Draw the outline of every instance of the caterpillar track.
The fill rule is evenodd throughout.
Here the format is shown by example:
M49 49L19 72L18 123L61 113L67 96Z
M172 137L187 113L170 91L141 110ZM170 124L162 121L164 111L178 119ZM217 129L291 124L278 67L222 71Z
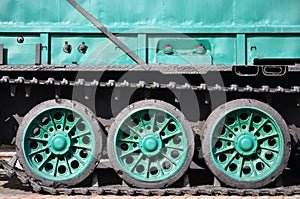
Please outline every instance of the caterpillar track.
M289 186L273 188L249 189L238 189L223 187L216 187L209 185L196 186L188 187L184 187L160 189L151 189L131 188L127 186L117 185L113 185L100 187L96 186L90 187L59 188L49 187L41 185L37 182L30 178L22 171L11 166L5 161L1 160L0 165L5 172L10 177L16 176L21 182L25 184L29 184L35 192L53 194L65 194L69 195L74 194L86 195L91 194L96 194L103 195L101 194L126 195L142 195L146 196L153 195L182 195L186 194L193 195L229 195L250 196L269 195L273 196L278 195L295 195L300 194L300 186Z
M73 0L57 1L46 1L42 5L24 1L5 2L0 9L0 94L1 98L0 119L0 144L16 145L16 155L7 163L1 160L0 165L9 176L16 176L24 183L30 184L35 191L56 194L83 194L96 193L101 194L158 195L185 194L290 195L299 193L300 127L300 83L299 35L298 0L292 0L288 2L281 0L271 5L267 0L254 0L247 4L234 0L225 3L217 0L208 2L192 0L188 6L169 0L158 0L154 3L140 2L138 8L133 2L100 0L80 1ZM193 167L194 163L210 175L211 181L193 182L196 178L205 180L206 176ZM120 182L107 182L115 175ZM22 166L22 171L15 168L16 161ZM111 170L113 176L104 176ZM105 167L98 168L100 162ZM284 10L290 10L287 16Z
M203 83L199 85L195 85L187 83L183 84L179 84L175 82L164 83L139 81L140 82L131 82L128 80L123 80L119 83L117 79L111 79L104 81L86 79L62 78L48 77L40 78L34 77L28 78L28 75L21 76L9 75L20 68L10 66L1 66L1 72L6 74L0 77L0 84L10 86L11 96L15 96L16 87L29 86L33 87L37 85L44 86L53 86L58 90L61 86L80 87L119 88L141 88L149 90L161 89L180 90L178 91L189 90L200 92L206 91L213 92L238 93L253 93L274 94L282 93L295 94L300 93L300 85L295 85L287 87L282 85L273 86L263 85L260 87L255 87L250 85L240 86L233 84L227 86L215 84L216 85L210 85ZM251 195L255 196L260 195L292 195L300 193L300 186L283 186L272 188L246 189L239 189L209 185L186 186L182 187L159 189L153 189L131 188L127 186L120 185L81 187L59 188L46 186L28 176L22 171L12 166L16 162L17 158L15 156L10 165L1 159L0 164L9 177L16 176L23 183L29 184L37 192L56 194L89 194L93 193L100 194L114 194L137 195L180 195L187 194L196 195L200 194L215 195ZM60 67L56 68L53 66L44 67L28 66L24 66L22 71L48 71L57 72L62 70ZM205 67L186 66L183 73L196 74L205 74L213 69L212 68L205 70ZM64 67L63 71L74 71L78 72L87 71L95 71L102 72L101 69L97 69L93 67L83 68L78 68L75 66ZM175 65L174 70L170 69L167 71L159 71L160 67L153 66L150 70L167 74L179 73ZM119 71L119 67L108 66L102 71ZM147 70L141 66L130 68L130 72ZM299 66L286 66L289 71L299 71ZM221 68L216 66L216 71L221 72L231 71L227 67ZM59 92L55 92L55 98L60 99ZM128 72L128 67L124 65L124 71ZM25 90L25 94L30 97L30 93ZM199 128L197 134L201 134Z

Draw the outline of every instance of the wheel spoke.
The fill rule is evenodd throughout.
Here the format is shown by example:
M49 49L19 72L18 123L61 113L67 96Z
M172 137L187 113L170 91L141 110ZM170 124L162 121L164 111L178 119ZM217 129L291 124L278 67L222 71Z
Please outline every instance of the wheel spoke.
M47 158L46 158L42 161L38 167L38 170L40 170L49 159L50 158L52 154L50 153Z
M42 148L38 150L36 150L32 152L29 154L27 155L31 156L46 150L48 147L43 147L45 148Z
M235 114L236 121L238 122L238 126L241 127L240 119L239 118L238 114Z
M155 129L156 117L156 113L153 113L152 121L153 119L151 126L153 130Z
M257 172L253 161L251 161L251 165L250 163L252 169L254 172L255 176L257 176Z
M77 124L80 120L80 118L78 117L74 120L73 124L66 133L69 134Z
M176 166L176 165L173 160L166 155L167 154L161 153L163 156L175 166Z
M158 134L161 134L165 129L170 122L171 122L172 118L168 118L167 121L165 121L164 125L163 125Z
M63 119L63 129L65 129L66 125L66 120L67 116L65 110L63 113L63 117L62 115Z
M148 162L147 160L147 165L145 175L146 178L149 178L149 175L150 171L149 173L150 166L150 162L151 164L150 159L151 158L147 158Z
M52 116L51 111L49 114L49 117L52 123L53 128L54 126L55 131L57 131L57 128Z
M139 118L139 122L140 120L142 124L144 129L145 129L145 124L143 119L143 115L142 117L140 113L137 114Z
M279 135L277 134L269 134L271 135L267 135L262 137L257 138L258 141L270 138L270 137L274 137Z
M33 122L33 123L45 132L47 132L47 130L41 125L36 122Z
M81 156L80 158L77 154L73 154L73 156L76 160L80 162L81 165L85 165L85 162L83 162Z
M129 169L133 172L136 167L141 160L143 155L141 152L137 158L136 163L135 161L134 165Z
M129 126L127 127L135 134L140 137L141 137L140 133L136 131L133 127Z
M181 134L181 131L177 131L177 132L167 135L163 137L162 138L163 141L173 137L179 134Z
M227 147L222 150L218 150L213 154L217 155L231 150L235 148L233 147Z
M228 162L226 164L224 168L226 171L228 167L231 162L233 161L237 154L236 150L232 155L232 156Z
M252 123L253 116L253 112L252 112L249 117L251 117L247 120L249 120L248 123L247 127L247 131L250 132L250 128Z
M268 162L268 161L264 159L261 155L257 154L257 157L258 155L259 159L262 159L260 160L270 168L271 166Z
M172 149L176 150L183 151L184 149L174 146L171 146L165 145L166 148Z
M44 139L38 138L30 137L27 139L41 142L47 142L49 141Z
M55 166L54 172L54 176L58 175L57 174L57 169L59 161L59 159L60 158L56 157Z
M260 146L260 148L265 150L270 151L277 153L279 153L279 151L275 149L268 148L263 146Z
M266 119L262 122L263 123L259 125L259 127L255 130L256 131L252 133L255 134L256 133L270 120Z
M164 173L159 161L159 160L158 158L156 162L157 166L157 169L161 171L162 175L164 175Z
M120 158L122 158L128 155L136 152L140 150L141 149L138 148L134 149L130 151L128 151L128 152L121 155Z
M243 156L241 156L240 159L241 159L240 162L241 162L240 165L239 177L242 177L242 172L245 160Z
M124 142L127 143L125 142L130 143L139 143L139 141L137 140L125 139L121 139L117 141L122 142Z
M80 149L93 150L89 147L83 146L75 144L74 143L73 147L80 148Z
M64 157L64 159L66 163L69 173L72 174L72 172L68 161L66 157Z
M218 136L217 139L223 140L226 141L233 142L235 141L221 136Z
M91 135L91 133L89 132L81 134L71 137L71 139L73 139L77 138L87 135Z
M233 134L235 135L233 136L236 136L236 132L233 131L228 125L224 123L224 126Z

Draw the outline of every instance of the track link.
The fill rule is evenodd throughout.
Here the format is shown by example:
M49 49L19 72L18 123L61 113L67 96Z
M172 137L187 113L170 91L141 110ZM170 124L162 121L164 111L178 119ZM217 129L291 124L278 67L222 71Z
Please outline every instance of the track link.
M142 195L146 196L153 195L182 195L186 194L191 195L232 195L247 196L272 195L270 196L279 195L293 195L300 194L300 186L293 186L273 188L251 189L238 189L223 187L215 187L210 185L189 187L176 188L156 189L148 189L132 188L124 186L118 185L114 186L92 187L81 187L61 188L49 187L41 185L37 182L30 178L22 171L9 165L6 161L0 159L0 166L6 173L10 177L16 176L23 184L28 184L32 187L35 192L42 193L46 193L54 195L59 194L68 194L66 195L77 194L82 195L95 194L104 195L102 194L125 195Z
M73 81L65 78L62 80L57 80L54 78L50 77L46 80L39 80L34 77L31 79L27 79L21 76L17 78L11 78L8 76L2 76L0 79L0 84L18 85L31 86L37 85L58 86L79 86L88 87L117 88L134 88L157 89L161 89L188 90L199 91L234 92L257 93L285 93L296 94L300 93L300 86L296 85L289 88L284 87L279 85L275 87L271 87L267 85L264 85L260 87L253 87L249 85L242 87L235 84L226 87L218 84L214 85L208 85L204 83L199 85L192 85L188 83L182 84L178 84L175 82L169 82L168 84L164 84L156 82L148 83L144 81L140 81L135 83L125 80L121 82L117 82L114 80L109 80L106 82L96 81L98 80L91 81L87 81L84 79L80 79Z

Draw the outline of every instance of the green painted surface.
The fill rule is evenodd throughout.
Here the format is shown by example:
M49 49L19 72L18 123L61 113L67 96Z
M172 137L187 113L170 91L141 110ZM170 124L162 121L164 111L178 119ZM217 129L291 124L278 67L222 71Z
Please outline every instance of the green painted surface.
M248 63L252 64L254 59L256 58L260 59L265 58L300 58L300 34L298 35L275 35L261 36L257 35L253 36L249 36L247 40ZM252 45L254 47L256 47L251 49Z
M300 7L300 0L254 0L250 1L242 0L159 0L150 1L144 0L126 0L122 1L116 0L109 1L103 0L77 0L87 11L92 13L96 18L113 32L121 35L117 36L147 63L194 64L253 64L253 60L257 58L300 58L300 17L299 13ZM119 64L136 64L132 60L113 44L96 28L89 22L65 0L54 0L50 1L42 0L37 3L27 0L1 0L0 13L0 42L4 47L4 64L35 64L35 45L41 43L43 47L41 52L43 64L69 64L76 63L82 65ZM184 39L191 38L194 42L203 41L209 43L209 55L199 55L177 52L169 57L159 53L159 45L165 40L179 40L173 42L179 44ZM64 53L62 49L66 40L72 45L72 53ZM77 47L84 41L88 47L85 54L78 52ZM17 44L16 39L21 34L25 39L24 44ZM251 46L257 46L257 51L250 50Z
M29 121L23 136L23 140L22 147L26 162L31 170L37 175L48 180L59 181L67 180L75 178L84 172L91 162L93 158L95 147L95 143L91 125L82 115L66 107L52 107L42 111Z
M299 30L299 25L300 17L299 13L300 3L298 0L272 0L254 0L250 1L244 0L189 0L185 1L179 0L155 0L151 1L145 0L113 0L109 1L103 0L77 0L77 2L90 12L111 29L118 31L121 28L125 29L148 28L159 28L189 30L197 29L202 27L214 29L215 26L223 27L223 30L218 32L230 32L230 27L234 27L238 29L249 29L252 27L267 27L285 26ZM43 27L37 31L59 31L63 29L67 30L73 27L88 29L95 31L95 28L89 23L64 0L51 0L53 1L42 0L38 3L34 3L29 0L1 0L0 14L1 26L16 26ZM252 32L258 32L260 29L253 29Z
M175 175L185 162L187 155L188 144L184 129L178 119L170 113L164 110L153 108L144 108L133 112L125 118L120 124L117 130L114 141L116 158L121 168L130 176L135 179L149 182L165 180Z
M246 45L246 38L245 34L237 34L236 39L236 64L246 64L246 51L245 53Z
M135 64L122 50L117 47L109 40L106 37L97 35L62 35L58 35L53 35L51 38L51 63L56 64L68 64L73 63L90 65L99 64ZM137 39L136 35L120 36L119 39L127 45L136 52L138 48ZM77 50L78 46L84 41L87 47L86 53L82 53ZM66 53L62 50L66 41L73 47L70 53Z
M256 182L266 178L276 171L282 160L284 152L284 143L282 134L280 128L272 117L268 113L254 107L240 107L229 111L223 115L221 115L211 133L211 143L212 149L210 153L215 166L222 172L232 178L241 181Z
M35 54L32 52L35 52L35 45L40 42L40 39L38 34L32 35L34 34L25 34L24 37L24 41L23 43L19 43L17 42L18 34L10 34L6 33L8 34L0 34L0 43L2 43L4 48L4 57L9 57L6 59L7 64L35 64Z

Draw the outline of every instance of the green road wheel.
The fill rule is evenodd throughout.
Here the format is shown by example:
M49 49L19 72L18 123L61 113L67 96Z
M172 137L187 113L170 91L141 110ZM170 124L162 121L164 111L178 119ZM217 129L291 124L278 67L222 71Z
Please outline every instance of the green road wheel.
M33 108L24 118L18 130L17 137L17 153L20 162L26 173L43 184L49 186L63 186L61 187L71 186L79 183L89 176L93 171L100 158L102 147L102 131L94 114L81 104L67 100L61 100L58 102L51 100L42 103Z
M160 188L169 186L178 180L187 170L191 162L194 150L194 140L191 128L181 112L173 106L162 101L152 100L145 100L133 104L124 109L117 117L109 132L108 141L108 154L114 168L121 177L129 184L137 187L148 188Z
M275 180L282 172L286 166L290 155L290 137L287 126L281 116L272 108L268 105L255 100L245 99L240 99L229 102L221 106L211 113L204 126L203 145L203 152L206 163L209 168L219 180L230 186L241 188L255 188L264 186Z

